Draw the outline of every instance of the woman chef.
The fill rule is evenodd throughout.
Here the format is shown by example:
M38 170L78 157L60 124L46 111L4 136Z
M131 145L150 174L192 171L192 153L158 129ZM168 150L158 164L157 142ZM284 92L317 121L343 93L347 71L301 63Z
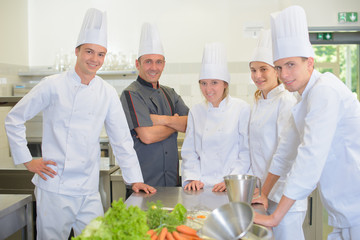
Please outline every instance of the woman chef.
M252 58L249 64L251 72L251 77L258 89L255 93L255 102L252 109L249 126L249 142L251 161L251 167L253 174L258 177L264 182L274 154L278 145L279 139L281 139L286 131L291 115L290 109L295 105L296 99L293 94L287 91L279 81L278 76L273 64L272 53L271 36L270 29L262 32L259 39L258 45L254 51ZM273 228L274 235L276 240L298 239L297 240L305 239L302 226L306 213L307 200L305 199L296 202L277 227ZM273 213L282 195L285 184L285 177L280 179L271 191L264 186L262 189L262 195L266 195L269 199L268 206L268 213Z
M206 100L193 106L189 113L186 134L181 153L182 159L182 184L184 189L193 190L198 190L204 187L212 187L214 191L224 191L226 188L223 177L230 174L243 174L248 172L250 166L248 142L248 124L250 113L250 106L243 100L231 98L228 93L230 78L227 67L225 47L219 43L212 43L206 45L204 50L199 83L201 91Z
M299 135L298 139L300 143L297 148L297 154L294 164L287 159L280 157L274 158L266 182L274 183L279 176L283 176L292 167L283 195L274 213L269 216L255 214L255 222L268 226L276 226L297 200L306 198L318 186L322 202L329 215L328 223L335 228L327 239L359 239L360 233L360 209L359 205L360 193L360 137L360 104L349 89L335 76L330 73L321 74L314 69L314 53L310 43L305 12L300 6L292 6L275 15L271 15L274 64L281 80L289 91L297 91L301 96L300 101L292 108L292 116ZM291 136L283 141L278 146L289 151L294 146L289 146L287 142L292 142Z

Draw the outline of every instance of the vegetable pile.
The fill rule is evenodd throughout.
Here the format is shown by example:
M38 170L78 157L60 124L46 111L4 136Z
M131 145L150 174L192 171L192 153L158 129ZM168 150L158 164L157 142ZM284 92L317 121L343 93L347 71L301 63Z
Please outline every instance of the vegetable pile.
M136 206L129 206L128 209L121 198L119 201L114 201L111 208L107 211L103 217L98 217L91 221L89 225L85 228L81 234L75 238L71 238L74 240L110 240L114 239L118 240L127 239L137 240L150 239L172 240L173 239L179 240L186 239L200 239L196 234L196 230L193 229L184 225L187 218L187 210L181 203L177 204L174 209L170 212L164 209L161 201L147 203L149 209L145 212Z
M98 217L91 221L89 225L85 228L81 234L75 238L71 239L82 240L109 240L116 239L120 240L125 239L132 239L137 240L150 239L146 233L149 229L147 223L146 212L142 211L139 207L135 206L130 206L127 208L121 198L119 201L114 201L111 208L104 214L104 217Z

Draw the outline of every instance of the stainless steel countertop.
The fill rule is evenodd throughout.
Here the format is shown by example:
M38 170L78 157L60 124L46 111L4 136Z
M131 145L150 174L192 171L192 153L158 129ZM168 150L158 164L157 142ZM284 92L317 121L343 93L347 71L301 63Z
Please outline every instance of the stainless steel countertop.
M165 207L169 208L173 208L177 203L181 203L186 207L188 211L197 211L195 210L211 211L229 202L226 192L212 192L212 188L205 188L198 191L191 191L185 190L181 187L157 187L157 192L153 194L147 194L143 192L138 193L134 193L124 202L128 206L132 205L137 206L143 210L147 210L147 202L155 202L159 199ZM262 204L253 204L252 206L254 210L263 214L267 214Z
M17 102L21 100L22 97L14 96L7 96L5 97L0 97L0 107L7 106L14 106Z
M15 210L32 201L32 197L31 195L13 194L0 194L0 218L1 218L7 215Z
M118 165L110 165L109 162L110 161L108 157L103 157L101 158L100 167L100 171L108 171L113 172L120 168L119 167ZM0 161L0 171L9 170L23 170L27 171L26 167L23 164L15 165L12 163L9 164L5 162L5 163L2 161Z
M10 194L0 194L0 239L4 239L10 236L14 233L21 229L22 229L22 239L33 239L33 226L32 217L33 219L32 210L32 195Z

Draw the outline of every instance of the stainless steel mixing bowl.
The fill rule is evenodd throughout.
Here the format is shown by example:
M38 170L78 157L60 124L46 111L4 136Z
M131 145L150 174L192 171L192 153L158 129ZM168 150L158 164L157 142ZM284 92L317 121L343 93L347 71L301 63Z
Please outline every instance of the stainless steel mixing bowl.
M231 202L212 211L212 212L207 218L201 230L200 231L201 235L218 240L229 240L233 239L236 240L244 236L249 230L253 224L253 219L254 215L252 207L248 203L244 202Z

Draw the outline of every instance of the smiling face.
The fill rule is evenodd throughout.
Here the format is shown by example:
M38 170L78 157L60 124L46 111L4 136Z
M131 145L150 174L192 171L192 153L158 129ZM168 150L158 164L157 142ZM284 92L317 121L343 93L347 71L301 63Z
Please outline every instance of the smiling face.
M257 61L255 61L250 63L251 77L253 81L257 87L262 93L265 98L266 98L267 94L274 88L279 85L278 78L277 74L274 68L270 65L266 63Z
M155 87L157 86L157 83L161 75L165 65L165 59L163 55L155 54L147 54L142 56L137 60L136 61L136 68L137 68L139 72L139 76L146 81L150 83Z
M203 94L207 101L211 103L214 107L218 107L220 103L226 96L225 91L228 87L228 83L224 81L215 79L201 79L203 80L199 80L200 88Z
M83 44L75 49L75 53L77 57L76 65L75 66L75 70L82 80L83 80L83 78L89 79L88 78L92 79L103 64L107 50L106 48L96 44Z
M313 69L314 63L314 59L311 57L307 58L297 57L290 57L288 58L280 59L275 62L275 68L278 74L280 79L284 84L286 88L291 92L297 91L301 95L305 89L307 84L310 79Z

